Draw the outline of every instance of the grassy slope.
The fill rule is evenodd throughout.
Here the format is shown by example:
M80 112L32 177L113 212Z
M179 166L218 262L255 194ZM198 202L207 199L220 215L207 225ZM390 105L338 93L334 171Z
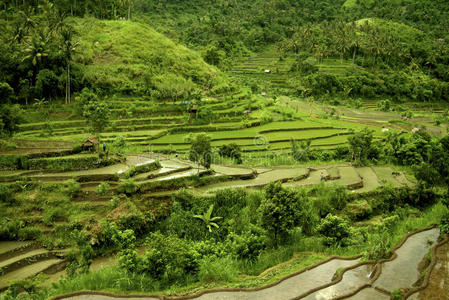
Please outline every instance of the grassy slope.
M177 44L163 35L157 32L149 26L137 22L121 21L108 21L89 18L80 19L75 18L71 20L80 38L80 43L75 56L75 60L86 65L85 78L92 86L109 87L116 91L126 92L135 88L145 90L148 85L155 85L165 79L191 88L197 86L204 87L217 84L224 77L215 68L205 63L197 53Z

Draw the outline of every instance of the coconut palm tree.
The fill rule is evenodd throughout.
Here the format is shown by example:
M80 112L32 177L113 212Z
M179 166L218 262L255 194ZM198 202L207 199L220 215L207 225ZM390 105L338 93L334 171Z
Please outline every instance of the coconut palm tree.
M219 228L219 226L214 222L223 218L221 217L212 217L212 213L214 206L212 203L209 208L206 212L201 215L195 215L192 217L202 220L210 232L212 232L212 227Z
M126 4L128 7L128 15L127 19L130 20L131 18L131 7L133 4L134 0L120 0L121 4L121 5L125 6Z
M74 31L72 27L67 26L61 31L62 43L61 47L65 58L66 64L66 91L65 102L66 104L71 102L70 81L70 65L72 58L73 53L75 52L77 47L79 43L78 41L73 41Z

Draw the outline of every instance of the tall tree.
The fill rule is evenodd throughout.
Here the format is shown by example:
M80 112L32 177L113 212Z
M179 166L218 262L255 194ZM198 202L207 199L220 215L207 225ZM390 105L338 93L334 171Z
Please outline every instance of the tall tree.
M62 43L61 47L63 52L66 64L66 78L65 101L66 104L71 102L70 78L70 66L73 54L76 50L76 48L79 42L73 40L74 34L75 33L72 27L66 25L66 27L61 31Z

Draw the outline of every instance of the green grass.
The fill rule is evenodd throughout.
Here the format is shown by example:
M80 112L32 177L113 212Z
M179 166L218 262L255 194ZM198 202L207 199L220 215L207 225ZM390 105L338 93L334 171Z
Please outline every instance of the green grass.
M379 180L382 184L386 182L390 183L395 187L400 187L403 185L395 179L397 177L392 174L393 170L391 167L387 166L374 166L372 167L378 176Z
M83 54L75 56L75 60L86 64L85 77L96 86L112 88L109 92L117 92L122 93L128 90L136 91L143 88L144 84L143 78L148 75L152 64L156 64L160 61L159 67L156 74L152 73L154 80L159 75L170 73L172 75L163 77L181 83L185 86L196 87L186 79L194 73L204 86L209 79L217 83L224 80L219 71L205 63L197 53L175 43L149 26L136 22L98 20L91 18L78 19L73 17L71 21L81 38L77 53Z
M356 169L357 173L362 177L364 186L363 187L363 188L357 190L357 192L360 192L371 191L377 188L380 184L377 175L371 167L362 167Z

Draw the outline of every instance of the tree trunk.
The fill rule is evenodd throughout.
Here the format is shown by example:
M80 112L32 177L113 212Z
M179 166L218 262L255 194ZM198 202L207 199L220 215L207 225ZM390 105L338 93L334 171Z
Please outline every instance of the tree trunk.
M68 64L68 75L67 73L68 77L68 103L71 103L71 89L70 84L71 86L70 70L70 61Z
M131 7L131 3L129 1L128 3L128 20L130 20Z
M356 50L356 49L354 46L353 56L352 60L353 64L355 64Z

